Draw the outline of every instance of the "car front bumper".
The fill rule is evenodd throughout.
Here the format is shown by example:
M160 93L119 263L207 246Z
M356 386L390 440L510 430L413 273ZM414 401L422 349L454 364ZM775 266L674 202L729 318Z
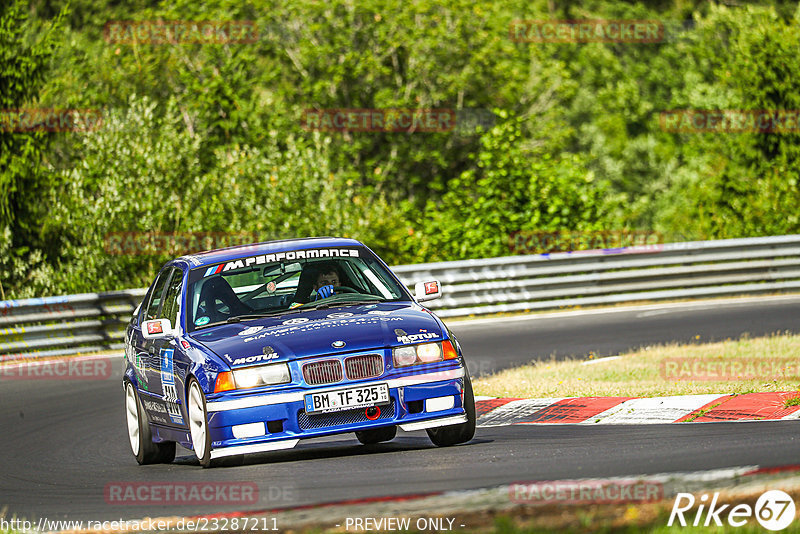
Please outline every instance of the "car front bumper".
M464 423L467 419L463 404L465 369L460 365L424 373L377 379L285 392L229 396L208 400L207 407L212 444L212 458L293 448L302 439L318 437L396 425L407 431ZM322 414L306 414L304 400L307 394L346 387L367 386L387 383L391 400L389 404L381 406L377 416L374 410L369 414L362 408Z

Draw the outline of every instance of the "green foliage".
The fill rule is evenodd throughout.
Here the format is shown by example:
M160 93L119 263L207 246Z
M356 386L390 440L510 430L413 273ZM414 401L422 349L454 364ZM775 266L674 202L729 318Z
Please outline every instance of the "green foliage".
M674 154L678 170L673 183L660 203L660 216L665 227L673 228L692 220L693 231L700 237L719 238L797 233L800 228L796 207L800 198L798 183L800 176L800 133L795 126L794 131L770 133L681 134L684 143ZM687 49L695 60L685 75L693 81L676 94L674 108L768 111L783 110L800 110L800 98L795 81L800 75L800 29L795 21L781 19L772 9L751 7L733 10L723 7L713 7L707 18L698 20L697 30L688 41Z
M197 119L183 114L174 98L161 108L152 100L133 96L125 110L107 114L103 128L85 135L79 149L80 163L66 173L59 210L51 216L48 229L61 229L62 268L55 275L58 286L68 291L84 291L87 280L105 287L128 287L148 284L153 272L171 256L168 252L158 255L137 254L115 255L108 239L115 233L227 232L232 234L253 233L261 240L322 235L354 236L373 244L390 259L398 260L391 247L406 230L391 217L392 207L378 195L370 197L354 188L352 180L332 173L329 163L330 140L317 135L311 142L297 138L282 138L273 130L259 147L235 144L219 146L211 156L205 155Z
M54 288L47 277L38 275L40 266L46 272L50 266L45 261L45 246L38 232L41 219L46 215L46 207L40 203L40 198L54 187L53 174L41 165L41 158L48 145L48 135L42 132L20 131L15 119L23 115L21 111L35 104L40 88L44 85L50 58L58 43L57 32L61 24L61 16L50 22L30 20L23 0L11 0L0 5L0 275L0 299L5 295L4 285L13 295L34 294Z
M659 112L677 109L800 110L799 12L795 3L774 0L761 6L722 6L697 0L643 3L602 0L558 4L550 1L392 0L300 0L288 4L271 0L195 2L187 0L73 1L64 13L60 0L13 0L0 6L0 110L29 106L104 110L103 127L89 133L0 133L0 298L142 286L169 255L114 255L105 251L106 234L120 232L207 232L254 233L261 239L330 234L361 238L393 264L504 255L511 232L651 230L677 241L798 232L799 133L672 133L661 129ZM498 116L495 128L438 132L315 132L302 129L303 110L328 108L493 109ZM635 19L664 21L667 39L656 43L530 43L511 40L508 25L519 20ZM209 44L114 43L103 30L110 21L174 21L252 21L259 30L254 42Z
M0 301L10 297L19 298L26 298L47 295L61 289L54 280L54 268L46 259L42 250L38 249L29 249L25 247L13 248L11 227L0 227L0 282Z
M14 0L0 7L0 111L12 113L35 101L44 81L50 58L57 43L57 31L60 25L60 18L49 24L42 33L36 21L29 21L24 0ZM15 125L6 125L0 131L0 218L0 224L16 223L26 230L30 221L24 218L30 214L33 195L46 179L38 168L39 159L45 143L45 134L14 131Z
M281 93L289 109L328 108L487 108L518 100L525 73L514 68L527 54L506 38L513 12L502 5L461 0L448 2L379 0L364 3L336 0L322 4L313 0L293 3L290 10L271 5L269 18L258 21L269 29L264 38L265 52L275 57L282 76ZM421 206L430 195L440 195L450 178L459 174L468 162L462 155L477 149L477 137L454 135L450 132L417 134L353 132L332 137L335 166L358 171L364 184L372 184L406 198L415 198ZM299 115L294 114L294 123L299 125ZM503 84L494 84L492 80L503 80Z
M428 249L426 256L436 260L461 259L507 255L509 250L509 235L516 230L597 230L603 227L605 212L603 201L605 187L594 180L593 174L577 155L556 159L546 152L525 148L520 119L508 119L482 137L482 147L477 156L477 167L452 180L439 206L429 203L426 210L430 217L423 240ZM508 115L504 112L500 112L501 118Z

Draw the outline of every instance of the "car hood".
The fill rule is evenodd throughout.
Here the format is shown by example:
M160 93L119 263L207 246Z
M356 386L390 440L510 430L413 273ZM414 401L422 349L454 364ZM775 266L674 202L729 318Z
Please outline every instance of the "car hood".
M190 336L224 359L234 368L263 363L300 359L320 355L348 353L420 342L441 340L444 336L442 324L428 311L413 303L399 303L395 302L352 306L342 306L243 321L239 323L225 324L193 332Z

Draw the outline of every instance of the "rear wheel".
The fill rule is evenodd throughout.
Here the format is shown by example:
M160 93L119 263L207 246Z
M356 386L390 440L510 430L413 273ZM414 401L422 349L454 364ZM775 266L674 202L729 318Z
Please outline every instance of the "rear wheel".
M356 436L360 443L365 445L376 444L381 442L390 441L396 436L397 430L397 426L387 426L389 427L359 431L355 432Z
M435 428L427 429L428 436L434 444L440 447L446 446L450 446L470 441L474 437L476 425L476 413L473 392L470 377L465 373L464 380L464 391L463 402L467 417L467 422L459 424Z
M131 382L126 382L125 391L126 418L130 445L131 449L139 464L171 463L174 459L176 454L176 442L163 442L157 443L153 442L151 429L141 402Z

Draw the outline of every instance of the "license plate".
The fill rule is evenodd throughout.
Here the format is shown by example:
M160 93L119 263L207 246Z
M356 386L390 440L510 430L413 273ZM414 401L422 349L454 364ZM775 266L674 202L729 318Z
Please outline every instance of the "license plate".
M348 409L363 408L390 403L390 398L388 385L384 383L367 386L342 389L309 394L305 395L305 401L306 413L321 413L334 412Z

